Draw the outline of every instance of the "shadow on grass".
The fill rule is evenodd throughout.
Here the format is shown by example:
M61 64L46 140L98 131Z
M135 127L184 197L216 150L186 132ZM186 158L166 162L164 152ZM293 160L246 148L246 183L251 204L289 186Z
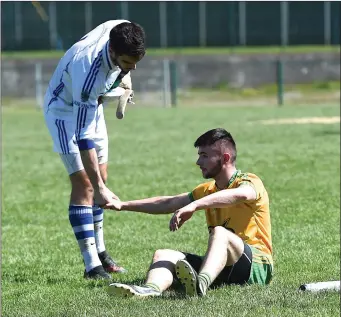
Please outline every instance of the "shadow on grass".
M176 300L180 300L189 299L189 298L190 297L186 296L185 291L183 287L178 281L174 281L174 282L171 287L164 292L162 296L158 297L153 297L153 299L172 300L172 301ZM119 283L130 285L135 285L140 286L144 285L145 281L145 279L138 278L136 279L121 281L115 281L115 279L111 280L112 281L104 280L87 280L85 287L93 289L94 288L104 288L108 286L110 283L120 282Z
M49 285L53 285L66 283L70 283L70 276L64 276L66 277L58 276L50 276L43 273L37 274L31 272L27 272L23 271L25 272L20 272L12 274L3 273L3 279L7 282L21 284L25 283L30 284Z
M328 129L320 131L314 133L315 136L321 136L319 137L328 136L340 135L340 129Z

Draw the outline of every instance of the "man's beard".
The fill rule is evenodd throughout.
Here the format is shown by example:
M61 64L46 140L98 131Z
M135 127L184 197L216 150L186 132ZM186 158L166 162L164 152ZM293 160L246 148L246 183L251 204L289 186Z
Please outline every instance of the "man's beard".
M204 176L205 179L214 178L219 174L222 169L223 165L220 160L217 160L217 162L215 166L213 168L206 172L206 174Z

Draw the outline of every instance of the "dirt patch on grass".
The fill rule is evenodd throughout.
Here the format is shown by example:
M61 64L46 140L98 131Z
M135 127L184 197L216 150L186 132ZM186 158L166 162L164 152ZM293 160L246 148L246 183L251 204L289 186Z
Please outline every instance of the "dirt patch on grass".
M279 119L263 120L257 122L265 125L280 124L331 124L338 123L340 122L340 118L339 116L335 116L333 117L316 117L296 118Z

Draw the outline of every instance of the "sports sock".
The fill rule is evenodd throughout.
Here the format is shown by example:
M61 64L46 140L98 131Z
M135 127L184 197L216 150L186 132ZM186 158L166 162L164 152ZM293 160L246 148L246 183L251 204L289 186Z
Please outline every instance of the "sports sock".
M103 222L104 210L95 204L92 208L93 214L93 220L95 236L96 247L97 249L97 253L101 253L105 251L106 250L104 242Z
M201 273L198 275L199 285L199 286L203 294L205 295L209 286L210 286L212 282L211 281L211 277L206 273Z
M146 283L144 286L151 288L161 293L160 287L157 285L153 283Z
M94 230L92 206L83 206L69 205L69 220L73 229L76 238L85 264L86 271L88 272L95 267L100 266L101 262L98 256L96 247Z

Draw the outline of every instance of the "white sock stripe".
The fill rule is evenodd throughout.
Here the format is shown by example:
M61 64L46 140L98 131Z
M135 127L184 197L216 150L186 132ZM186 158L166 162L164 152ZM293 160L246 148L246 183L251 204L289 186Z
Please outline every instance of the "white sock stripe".
M93 220L94 222L98 222L103 221L103 214L97 216L93 216Z
M94 231L95 235L97 252L100 253L104 251L105 251L104 235L103 224L103 220L96 222L96 219L98 216L94 216ZM100 216L102 215L98 215Z
M88 272L95 267L96 267L102 264L98 256L98 254L95 243L95 239L94 237L90 237L82 240L77 240L85 263L86 271Z
M69 215L75 215L88 214L92 214L92 208L85 208L83 209L72 209L70 210L69 208Z
M74 234L75 233L86 231L89 231L94 230L94 225L92 224L85 224L87 225L82 225L73 227Z

